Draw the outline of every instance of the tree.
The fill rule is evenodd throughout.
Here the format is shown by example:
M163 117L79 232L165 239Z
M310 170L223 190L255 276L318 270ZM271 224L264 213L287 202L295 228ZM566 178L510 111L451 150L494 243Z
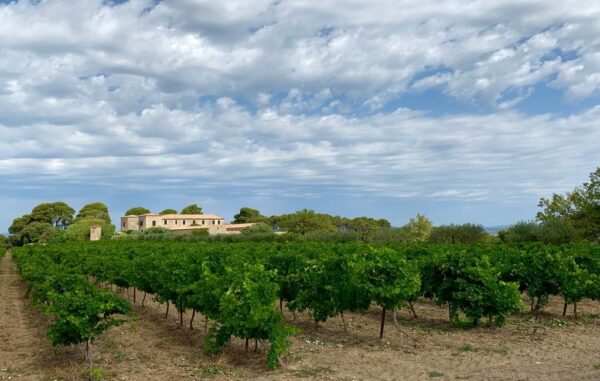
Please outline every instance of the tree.
M432 222L423 215L419 213L415 217L410 219L408 224L403 227L406 231L410 242L425 242L428 240L432 230Z
M267 222L268 218L261 214L258 210L246 207L241 207L239 214L234 215L234 219L233 223L242 223L263 222Z
M176 214L177 214L177 211L173 209L165 209L159 213L159 215Z
M572 192L568 192L563 195L557 194L553 194L550 199L545 198L541 198L538 206L543 209L538 213L536 217L539 222L546 222L554 220L563 220L568 221L583 238L590 240L600 240L600 167L589 175L590 180L580 186L575 188Z
M104 221L109 224L111 223L111 219L109 213L108 207L104 204L99 202L95 202L83 206L77 215L77 220L86 219L99 219Z
M52 234L55 229L51 223L34 221L30 223L19 233L22 245L23 244L42 242L45 243Z
M185 215L196 214L202 214L202 208L200 207L196 204L191 204L182 209L181 214L187 214Z
M291 214L278 216L274 218L274 222L281 230L293 233L301 234L303 235L308 233L321 231L322 232L334 232L338 230L332 222L330 216L323 214L318 214L313 210L304 209Z
M72 223L75 210L65 203L63 202L55 202L53 203L44 203L37 206L32 210L31 217L32 220L51 224L55 227L63 230L67 228L70 223Z
M29 223L33 221L31 214L27 214L20 217L14 219L11 225L8 230L11 235L14 235L20 233Z
M133 207L126 211L125 215L128 216L135 216L152 213L150 210L143 207Z
M25 244L41 242L44 243L51 241L51 237L57 236L59 230L64 230L72 223L73 219L74 210L64 202L56 202L52 203L43 203L38 205L33 209L31 214L27 214L14 219L9 229L11 245L20 246Z
M379 220L367 217L358 217L353 219L342 219L341 223L343 227L342 230L348 230L356 233L362 241L363 240L368 241L376 231L385 228L390 228L390 224L387 220L383 219L379 219Z

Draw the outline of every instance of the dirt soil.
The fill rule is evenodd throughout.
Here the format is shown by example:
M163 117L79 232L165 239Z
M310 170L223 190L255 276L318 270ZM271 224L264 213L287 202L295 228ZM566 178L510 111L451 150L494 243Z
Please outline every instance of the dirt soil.
M447 320L447 310L426 300L415 304L417 319L407 309L397 313L402 333L394 325L390 313L386 322L384 341L378 340L380 309L375 307L364 313L348 313L345 317L350 329L345 333L341 318L332 318L316 329L308 314L285 315L288 323L300 329L282 368L271 372L266 365L267 343L259 343L256 353L252 342L247 353L243 341L235 338L218 357L210 357L203 354L204 318L196 314L193 331L188 328L191 314L186 313L184 327L179 327L176 310L171 306L169 316L165 318L166 307L146 298L145 307L141 306L142 293L137 292L135 307L137 316L122 326L110 330L94 342L95 378L106 380L150 381L175 380L508 380L600 380L600 303L587 301L578 305L579 317L562 316L562 301L556 297L538 316L525 313L515 315L501 328L480 327L471 329L451 327ZM45 338L45 318L25 299L26 285L20 281L13 259L8 253L0 263L0 380L86 380L86 367L82 347L65 347L53 348ZM132 300L133 290L128 290L124 295Z

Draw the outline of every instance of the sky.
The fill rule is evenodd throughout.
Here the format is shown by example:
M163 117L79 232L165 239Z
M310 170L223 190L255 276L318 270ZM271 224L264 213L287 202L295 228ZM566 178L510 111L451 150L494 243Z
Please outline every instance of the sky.
M30 211L37 203L62 200L77 208L93 200L107 203L115 220L130 206L144 206L154 211L197 203L207 212L230 218L243 206L256 208L268 216L306 208L338 215L386 218L398 227L420 211L437 224L473 222L493 227L535 217L539 198L568 190L585 181L600 162L600 4L597 0L558 1L536 0L274 0L140 0L118 1L82 0L0 1L0 232L7 231L12 219Z

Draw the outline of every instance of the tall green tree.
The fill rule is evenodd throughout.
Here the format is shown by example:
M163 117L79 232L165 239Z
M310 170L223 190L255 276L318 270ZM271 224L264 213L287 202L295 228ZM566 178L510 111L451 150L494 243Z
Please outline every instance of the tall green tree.
M538 221L545 222L556 220L563 220L569 222L579 233L583 238L596 241L600 240L600 166L589 177L589 181L575 188L572 192L568 192L563 195L559 194L553 194L551 198L541 198L538 205L542 210L538 212L536 217Z
M99 202L95 202L83 206L77 215L77 220L86 219L98 219L103 220L109 224L111 223L111 220L108 207L104 204Z
M278 216L273 218L274 224L281 230L286 231L291 233L304 234L315 232L334 232L338 230L331 220L331 216L316 213L314 210L303 209L294 213Z
M72 223L75 210L65 203L63 202L55 202L51 203L43 203L33 208L31 215L31 219L39 222L48 223L59 229L66 229L70 223Z
M191 204L182 209L181 214L189 215L192 214L202 214L202 208L200 207L196 204Z
M234 216L234 223L242 223L263 222L268 222L268 218L260 213L258 210L246 207L242 207L239 213Z
M158 214L162 215L173 214L177 214L177 211L174 209L165 209Z
M153 213L148 209L143 207L138 207L133 207L126 211L125 215L127 216L131 216L147 214Z

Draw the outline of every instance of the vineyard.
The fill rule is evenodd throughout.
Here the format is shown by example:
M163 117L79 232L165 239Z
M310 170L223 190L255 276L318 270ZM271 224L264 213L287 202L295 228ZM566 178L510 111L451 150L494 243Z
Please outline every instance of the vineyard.
M131 289L134 302L144 304L149 296L179 313L179 324L192 328L196 313L203 316L206 331L204 351L215 355L234 337L245 340L246 350L250 341L270 343L266 361L271 368L277 368L290 346L289 338L298 329L283 323L283 309L293 313L306 311L318 324L339 315L346 326L343 313L368 310L372 304L380 308L379 339L385 336L386 313L396 316L397 308L411 308L416 300L425 298L448 308L448 318L453 325L479 325L502 325L509 315L523 309L522 295L526 294L531 302L527 309L541 311L552 295L564 299L563 315L570 304L577 315L577 303L585 299L600 300L600 247L592 244L553 246L535 244L519 245L409 245L375 246L363 244L283 243L220 244L163 242L97 242L61 245L30 246L13 250L22 276L30 285L31 297L50 319L48 336L54 345L85 343L87 357L91 364L91 341L104 331L122 323L131 310L129 303L111 289ZM192 311L190 322L183 321L185 311Z

